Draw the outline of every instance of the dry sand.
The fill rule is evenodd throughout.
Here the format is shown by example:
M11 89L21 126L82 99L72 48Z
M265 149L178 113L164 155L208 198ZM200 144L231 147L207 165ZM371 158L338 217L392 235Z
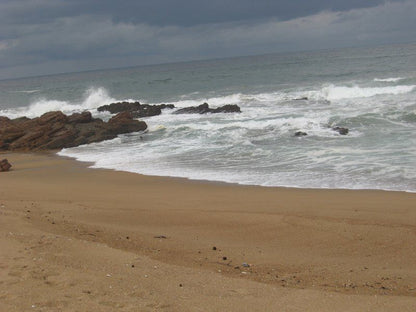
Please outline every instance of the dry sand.
M252 187L155 177L105 170L88 169L86 164L48 154L0 154L0 158L8 158L13 165L13 171L0 174L0 311L332 311L416 311L416 194L377 191L312 190Z

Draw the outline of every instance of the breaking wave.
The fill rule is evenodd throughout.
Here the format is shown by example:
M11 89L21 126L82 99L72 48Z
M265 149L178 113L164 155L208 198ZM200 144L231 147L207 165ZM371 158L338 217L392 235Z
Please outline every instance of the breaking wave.
M328 85L330 86L323 87L321 91L314 94L318 96L324 98L330 101L336 100L356 98L363 98L370 97L378 95L389 94L395 95L407 93L411 92L415 89L416 85L385 86L387 87L364 87L354 86L352 87L342 86Z
M100 106L116 101L116 100L111 97L106 89L101 87L96 88L91 88L86 91L81 101L75 102L66 101L50 99L40 99L35 101L26 107L21 107L14 109L0 110L0 114L12 118L24 116L31 118L37 117L47 112L59 110L66 114L88 110L93 110Z
M26 90L12 91L9 92L13 93L23 93L30 94L40 92L40 90L36 89L34 90Z
M374 81L377 82L397 82L406 78L401 77L392 77L390 78L375 78Z

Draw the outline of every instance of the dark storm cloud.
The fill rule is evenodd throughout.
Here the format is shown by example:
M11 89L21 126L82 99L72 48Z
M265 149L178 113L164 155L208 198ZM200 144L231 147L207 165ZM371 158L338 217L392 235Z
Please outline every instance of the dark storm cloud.
M124 21L136 23L148 23L154 25L169 25L190 26L202 24L217 23L256 19L261 19L273 17L281 20L285 20L303 16L311 15L324 10L343 11L355 8L371 7L383 3L383 0L369 0L365 1L359 0L311 0L307 1L303 0L214 0L206 1L184 0L164 0L142 1L125 1L117 2L106 0L94 0L86 2L81 0L77 0L79 8L83 8L90 12L105 14L111 15L116 21Z
M1 10L4 14L0 13L3 20L13 23L40 23L49 21L55 18L79 15L103 15L110 16L114 21L139 24L144 23L164 26L168 25L189 26L204 24L229 22L255 19L276 18L280 20L286 20L314 14L325 10L334 11L344 11L359 8L365 8L377 6L385 2L384 0L307 0L221 0L200 1L190 0L151 0L146 1L128 0L119 1L109 0L74 0L70 1L48 0L2 0Z
M365 1L311 0L274 1L220 0L207 1L169 0L138 1L78 0L69 1L59 0L0 0L0 78L6 78L57 72L74 71L164 62L171 62L194 59L338 47L354 45L375 44L414 41L416 37L416 4L414 0L390 1L369 0Z

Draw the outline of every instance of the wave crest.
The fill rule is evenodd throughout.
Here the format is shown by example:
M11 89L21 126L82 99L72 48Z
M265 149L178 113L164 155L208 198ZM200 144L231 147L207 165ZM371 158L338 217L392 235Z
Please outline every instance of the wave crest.
M21 107L14 109L10 109L1 111L1 114L11 118L15 118L23 116L31 118L37 117L49 111L61 111L66 114L70 114L87 110L93 110L102 105L117 101L111 97L106 89L101 87L88 88L84 94L83 99L79 102L73 102L50 99L40 99L32 103L26 107Z
M401 77L392 77L390 78L375 78L374 81L377 82L397 82L406 78Z
M400 94L408 93L414 90L416 86L414 85L389 86L385 87L361 87L357 86L351 87L330 85L323 88L316 95L331 101L336 100L356 98L363 98L370 97L378 95L387 94L397 95Z

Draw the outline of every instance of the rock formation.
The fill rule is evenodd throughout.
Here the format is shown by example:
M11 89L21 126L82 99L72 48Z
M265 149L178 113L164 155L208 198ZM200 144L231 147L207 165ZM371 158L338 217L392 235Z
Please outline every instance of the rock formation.
M103 111L107 111L113 114L122 112L127 111L132 113L133 118L139 118L160 115L162 109L169 108L171 109L174 108L174 104L160 104L158 105L142 104L138 102L116 102L118 103L113 103L106 105L98 107L97 110L101 112Z
M115 138L119 134L142 131L147 128L146 122L134 120L131 113L125 112L118 114L110 119L107 123L92 117L90 112L77 113L67 116L59 111L45 113L40 117L31 119L23 117L12 120L6 117L0 117L0 151L21 151L58 149L76 146Z
M180 109L174 112L174 114L196 114L215 113L228 113L241 112L240 107L237 105L226 105L214 109L209 107L208 103L204 103L200 105L195 107L188 107Z
M0 161L0 172L2 172L9 171L9 170L12 166L8 161L7 159L4 159Z
M103 111L107 111L113 114L126 111L131 112L133 118L149 117L159 115L161 114L162 109L170 108L171 109L176 107L172 104L160 104L158 105L142 104L139 102L119 102L115 103L111 103L111 104L98 107L97 110L101 112ZM194 114L217 113L226 113L241 112L240 108L236 105L226 105L214 109L209 107L208 103L204 103L200 105L195 107L188 107L179 109L173 113L176 114Z

